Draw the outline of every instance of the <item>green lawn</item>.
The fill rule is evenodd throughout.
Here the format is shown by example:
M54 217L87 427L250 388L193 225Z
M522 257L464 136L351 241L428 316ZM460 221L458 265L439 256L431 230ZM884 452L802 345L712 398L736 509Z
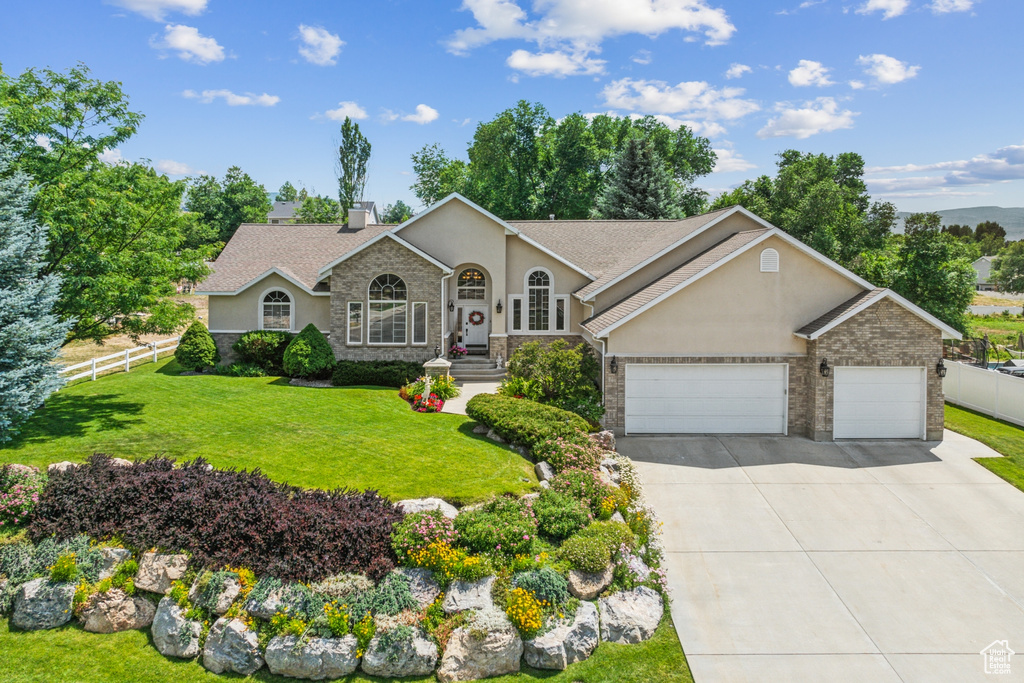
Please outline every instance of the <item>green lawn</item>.
M213 683L238 676L219 676L208 672L196 661L187 662L162 657L152 644L147 631L132 631L106 635L88 633L76 627L66 627L50 631L12 632L4 619L0 624L0 667L4 683L57 683L62 682L89 683L133 683L173 681L177 683ZM589 660L570 666L565 672L537 671L525 668L521 674L488 679L496 683L543 680L552 683L647 683L653 681L672 683L692 683L692 679L670 619L667 615L652 640L639 645L619 645L603 643ZM273 676L264 668L250 679L282 683L296 679ZM345 681L377 681L382 680L356 673ZM403 680L436 681L433 677Z
M1015 486L1024 492L1024 428L953 405L945 404L945 427L951 430L978 440L1005 456L1001 458L977 458L977 462Z
M531 464L512 451L471 432L474 423L464 416L414 413L393 389L371 388L315 389L289 386L286 379L179 375L180 367L171 359L93 381L81 381L54 394L15 440L0 449L0 461L42 466L61 460L81 461L96 452L132 459L159 454L181 459L201 456L216 467L257 468L276 480L308 487L374 489L393 499L438 495L452 501L472 502L503 492L524 493L538 484Z

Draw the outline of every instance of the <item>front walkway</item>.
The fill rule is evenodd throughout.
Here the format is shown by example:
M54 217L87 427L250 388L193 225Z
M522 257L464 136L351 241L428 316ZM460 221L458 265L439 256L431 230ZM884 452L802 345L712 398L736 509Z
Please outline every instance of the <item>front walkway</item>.
M483 393L496 393L500 382L484 381L467 381L465 382L457 382L457 386L461 387L461 394L457 397L452 398L445 402L441 412L446 413L466 415L466 404L473 396Z
M634 460L646 483L646 494L662 520L674 622L696 682L739 681L895 681L914 682L1024 680L1024 494L970 459L998 454L972 439L947 431L944 442L856 442L822 443L787 437L623 437L618 450ZM1023 653L1012 659L1012 675L995 677L984 674L981 650L996 640L1008 640L1009 647Z

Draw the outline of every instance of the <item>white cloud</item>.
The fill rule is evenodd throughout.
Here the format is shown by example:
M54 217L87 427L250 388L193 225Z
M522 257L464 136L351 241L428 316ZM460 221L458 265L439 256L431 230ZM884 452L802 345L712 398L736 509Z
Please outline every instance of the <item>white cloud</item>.
M98 155L98 158L101 162L114 165L125 163L122 153L119 149L106 149Z
M854 90L859 90L865 88L864 82L857 80L850 80L849 83L850 88Z
M886 20L899 16L905 12L910 4L910 0L867 0L864 5L857 9L857 13L862 14L867 14L879 11L883 12L883 19Z
M52 151L52 142L50 137L42 134L36 134L33 139L36 145L48 151Z
M866 56L860 56L857 61L859 65L863 66L865 73L874 78L876 83L888 85L898 83L915 77L920 70L921 66L910 66L905 62L883 54L874 54Z
M214 38L201 35L196 28L183 25L166 25L163 41L151 41L151 47L176 51L181 59L200 64L223 61L225 57L224 48L218 44Z
M830 69L824 66L820 62L809 60L800 60L797 67L790 71L788 77L790 84L799 87L813 86L822 87L833 85L835 83L828 76Z
M522 49L514 51L507 59L506 64L512 68L525 73L530 76L543 76L547 75L562 78L571 75L591 75L604 73L605 60L591 59L587 57L588 52L584 51L569 53L563 51L531 53Z
M193 170L188 164L172 160L160 160L155 165L156 170L162 173L172 176L178 176L191 174Z
M637 51L631 58L632 61L638 64L645 65L650 64L653 60L652 53L648 50L642 49Z
M942 14L947 13L969 11L973 8L974 0L935 0L930 6L934 14Z
M865 170L867 181L873 190L886 193L986 185L992 183L1024 179L1024 144L1003 147L992 153L980 154L968 160L947 161L928 164L911 164L883 167L870 167ZM890 177L906 173L931 174L906 177Z
M366 110L359 105L354 101L341 101L338 108L325 111L324 117L338 121L343 121L346 117L355 120L367 119L368 115Z
M308 62L322 66L335 65L337 62L336 58L345 43L339 36L331 33L322 27L307 26L303 24L298 27L300 38L304 45L299 48L299 52Z
M725 78L730 79L736 79L742 77L744 74L752 72L751 67L747 65L738 63L733 63L725 73Z
M602 91L605 103L612 108L646 113L675 115L682 114L698 119L719 120L735 120L758 110L759 106L754 101L741 98L745 91L741 88L727 88L717 89L702 81L682 82L672 87L663 81L624 78L610 83Z
M196 99L204 103L211 103L217 99L223 99L228 106L257 106L270 107L275 105L280 101L280 97L265 93L258 95L251 93L238 94L226 89L204 90L200 93L192 90L187 90L182 93L185 98Z
M178 12L192 16L197 15L206 10L207 0L104 0L108 4L117 6L139 14L155 21L163 21L167 13Z
M745 159L731 148L725 147L723 148L715 148L713 151L717 154L717 159L712 173L721 173L745 171L753 169L757 167L755 164Z
M406 115L400 117L402 121L412 122L423 125L432 122L438 118L439 112L435 109L425 104L417 104L415 113Z
M802 106L795 106L784 103L776 104L776 111L779 115L768 122L757 134L758 138L791 137L805 139L813 135L853 127L854 119L858 114L849 110L840 110L839 105L833 97L822 97L806 103Z

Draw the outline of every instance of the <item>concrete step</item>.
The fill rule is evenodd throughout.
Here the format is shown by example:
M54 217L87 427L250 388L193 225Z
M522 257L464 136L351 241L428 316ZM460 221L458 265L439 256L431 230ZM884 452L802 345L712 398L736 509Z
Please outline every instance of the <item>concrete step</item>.
M495 361L485 356L481 356L479 357L466 357L452 361L452 368L461 367L495 366Z
M496 368L475 370L468 369L464 369L457 371L453 368L450 374L456 381L499 381L507 376L505 369L500 369Z

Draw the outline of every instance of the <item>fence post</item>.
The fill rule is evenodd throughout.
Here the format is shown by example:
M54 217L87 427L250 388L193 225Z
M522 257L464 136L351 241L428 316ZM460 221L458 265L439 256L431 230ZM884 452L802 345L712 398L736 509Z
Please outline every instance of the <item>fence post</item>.
M158 359L157 341L156 343L155 340L152 344L153 352L153 362L156 363Z
M126 372L130 372L130 349L125 351L125 358L124 363Z
M96 368L96 360L94 357L91 361L91 381L95 381L97 379Z

